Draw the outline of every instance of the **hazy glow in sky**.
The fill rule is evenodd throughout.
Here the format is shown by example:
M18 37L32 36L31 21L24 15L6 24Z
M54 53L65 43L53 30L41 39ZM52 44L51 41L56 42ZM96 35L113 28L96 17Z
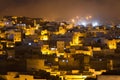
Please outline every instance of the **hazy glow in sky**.
M90 15L95 16L93 17L102 21L102 19L107 20L109 20L109 22L113 21L117 21L120 20L120 0L0 0L0 16L5 15L13 15L22 16L39 17L44 17L50 19L56 19L60 20L61 19L71 19L72 17L79 16L85 16Z

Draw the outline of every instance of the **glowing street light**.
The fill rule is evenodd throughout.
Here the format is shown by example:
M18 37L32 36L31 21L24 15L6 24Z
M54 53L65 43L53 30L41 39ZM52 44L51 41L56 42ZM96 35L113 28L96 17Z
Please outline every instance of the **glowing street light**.
M89 17L87 15L86 20L89 20Z
M85 22L81 22L82 25L85 26L88 24Z
M75 21L76 20L72 19L72 22L75 23Z
M91 16L87 16L91 19L93 17Z
M79 19L79 16L76 16L76 19Z
M92 18L92 16L87 16L85 17L87 21L88 20Z
M92 25L94 27L99 25L98 22L93 22Z

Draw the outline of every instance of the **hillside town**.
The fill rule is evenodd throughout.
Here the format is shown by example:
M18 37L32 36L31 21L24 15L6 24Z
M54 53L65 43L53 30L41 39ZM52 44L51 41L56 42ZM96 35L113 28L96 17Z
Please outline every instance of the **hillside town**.
M73 23L65 22L51 21L45 20L41 18L33 18L21 16L4 16L0 18L0 80L108 80L106 79L100 79L98 78L105 77L105 75L120 75L120 26L119 24L115 25L111 24L104 25L97 25L93 26L92 24L82 25L76 25Z

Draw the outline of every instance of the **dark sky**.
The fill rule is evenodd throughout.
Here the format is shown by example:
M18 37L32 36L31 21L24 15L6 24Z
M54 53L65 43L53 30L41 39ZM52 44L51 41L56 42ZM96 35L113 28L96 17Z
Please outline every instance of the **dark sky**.
M84 16L91 15L95 17L93 18L97 18L107 20L107 19L114 20L120 19L120 0L0 0L0 16L7 15L13 15L22 16L39 17L44 17L50 19L62 19L71 18L77 16Z

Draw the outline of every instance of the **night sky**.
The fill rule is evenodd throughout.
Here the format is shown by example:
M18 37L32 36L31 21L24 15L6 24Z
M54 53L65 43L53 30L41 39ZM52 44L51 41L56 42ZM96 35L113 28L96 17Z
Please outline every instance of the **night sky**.
M0 16L9 15L23 16L34 17L44 17L48 19L68 19L72 18L76 16L85 16L92 15L94 18L102 20L111 20L115 21L116 20L120 20L120 0L0 0Z

